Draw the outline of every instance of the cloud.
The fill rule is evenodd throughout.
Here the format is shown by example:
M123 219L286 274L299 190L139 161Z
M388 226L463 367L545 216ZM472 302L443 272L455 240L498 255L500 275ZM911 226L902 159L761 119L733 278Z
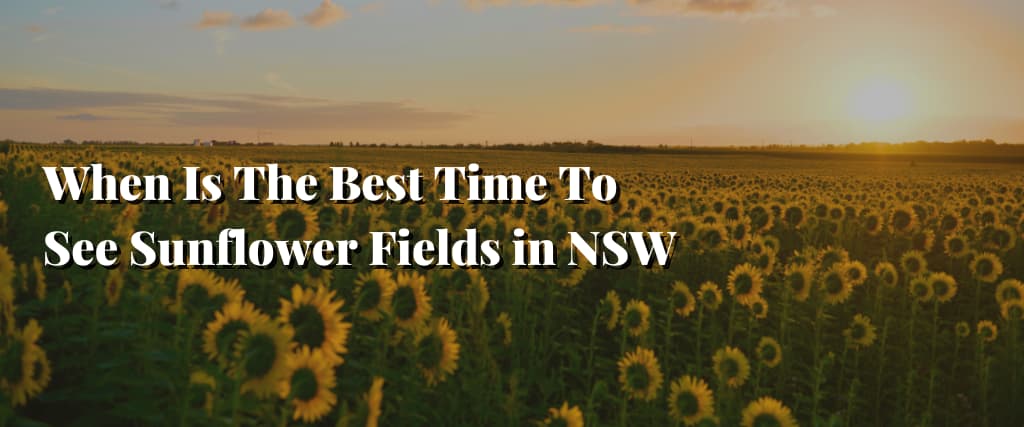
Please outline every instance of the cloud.
M304 16L303 19L307 24L315 28L321 28L329 26L340 20L344 19L348 17L347 13L342 7L335 4L330 0L323 0L318 8L312 12Z
M289 83L282 78L278 73L274 72L267 72L264 76L264 80L270 85L274 87L279 89L283 89L289 91L294 91L294 87Z
M88 121L93 121L110 120L110 117L102 116L98 116L93 114L87 113L80 113L76 114L57 116L56 119L61 120Z
M221 11L204 11L201 20L197 23L193 25L193 28L201 30L228 26L233 22L234 18L233 14L231 12Z
M650 34L656 32L653 27L644 25L634 26L623 26L603 24L589 26L569 28L569 32L578 33L608 33L631 34Z
M464 4L470 9L477 10L487 7L494 6L507 6L511 5L524 6L540 5L553 6L565 6L574 7L589 6L601 3L606 3L608 0L463 0Z
M52 36L45 28L37 24L33 24L26 27L25 31L32 35L31 41L36 42L42 42L50 39Z
M787 17L799 15L798 9L786 0L628 0L627 2L644 14L661 15L687 15L721 17L758 18L763 17Z
M166 10L173 10L178 8L181 4L176 0L159 0L159 7Z
M52 16L57 14L64 10L65 9L61 6L53 6L55 7L50 7L43 10L43 14Z
M51 111L58 112L102 109L134 113L150 113L169 125L203 127L215 127L301 129L369 129L390 130L433 129L450 127L472 118L469 114L457 112L433 111L404 102L339 102L325 99L274 95L226 94L211 96L182 96L148 93L40 88L0 88L0 110L23 111ZM86 113L69 113L57 117L63 120L80 120L101 119L105 117Z
M264 31L288 28L294 24L294 20L288 12L283 10L276 10L267 8L257 14L244 19L241 26L244 29L252 31Z

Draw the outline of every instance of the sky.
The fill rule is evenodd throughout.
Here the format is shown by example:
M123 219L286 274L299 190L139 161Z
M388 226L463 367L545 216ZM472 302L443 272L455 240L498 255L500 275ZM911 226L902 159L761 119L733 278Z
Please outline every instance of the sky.
M359 141L363 143L505 143L584 140L613 144L725 145L820 144L872 141L991 139L1024 144L1024 2L1016 0L372 0L154 0L4 1L0 8L0 138L44 142L68 138L157 142L187 142L212 139L307 144Z

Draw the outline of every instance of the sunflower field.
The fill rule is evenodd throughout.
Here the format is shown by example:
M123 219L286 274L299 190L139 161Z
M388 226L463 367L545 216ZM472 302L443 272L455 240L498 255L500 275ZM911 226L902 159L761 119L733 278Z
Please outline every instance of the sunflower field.
M0 425L376 425L759 426L1024 426L1024 359L1020 332L1024 306L1024 171L1000 165L935 164L906 168L904 164L733 157L492 153L416 149L236 148L57 147L13 145L0 158ZM483 237L507 242L510 230L520 226L536 237L566 243L568 231L673 231L679 234L668 267L519 269L515 268L369 268L366 252L357 254L352 268L127 268L44 268L43 235L59 228L81 239L126 241L136 230L152 230L165 239L212 239L226 227L244 228L255 239L367 239L370 232L410 228L418 238L433 239L436 229L476 229ZM447 204L430 197L423 204L280 204L239 202L232 184L224 203L58 203L51 198L41 167L103 164L114 173L181 175L184 166L198 166L230 176L233 166L274 161L291 173L322 174L330 166L345 164L383 173L457 162L469 158L498 173L543 173L552 165L594 165L618 180L622 196L616 203L569 204L556 197L546 204ZM567 259L570 246L562 244L559 259Z

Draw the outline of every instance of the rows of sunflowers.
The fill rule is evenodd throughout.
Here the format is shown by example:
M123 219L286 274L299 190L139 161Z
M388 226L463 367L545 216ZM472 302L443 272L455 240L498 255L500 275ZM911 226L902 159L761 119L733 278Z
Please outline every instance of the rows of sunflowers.
M220 204L54 203L40 167L102 163L113 172L180 175L183 166L199 165L226 174L243 160L229 156L163 155L95 147L78 151L17 145L0 157L0 368L0 421L65 425L559 425L814 426L1023 425L1024 367L1020 341L1024 302L1024 174L888 174L689 170L672 173L616 172L624 196L616 203L482 204L411 203L405 204L257 204L230 197ZM666 267L521 269L403 268L371 269L361 253L351 268L146 269L128 268L44 268L43 234L58 228L84 238L126 240L136 230L151 230L167 238L211 238L224 227L239 227L265 239L366 239L370 232L406 227L422 238L433 238L436 229L475 229L484 237L505 241L514 227L560 243L559 260L568 259L567 231L677 231L672 263ZM314 161L283 165L294 173L316 173L326 168Z

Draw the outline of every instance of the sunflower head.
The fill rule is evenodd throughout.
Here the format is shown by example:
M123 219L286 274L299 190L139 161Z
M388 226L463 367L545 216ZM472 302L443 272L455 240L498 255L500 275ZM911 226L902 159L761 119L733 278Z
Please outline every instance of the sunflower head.
M843 333L846 339L848 346L855 348L865 348L872 345L876 338L876 330L871 321L867 316L860 314L856 314L850 325Z
M717 309L721 304L723 300L723 295L718 285L713 282L709 281L702 284L698 292L698 297L702 306L703 307L713 311Z
M994 341L997 337L998 333L998 329L996 325L992 322L988 320L983 320L978 322L976 330L979 338L986 342L990 342Z
M688 317L696 308L696 300L688 285L681 281L677 281L673 284L670 298L671 304L675 312L682 317Z
M583 414L578 406L569 406L568 402L563 402L562 406L555 408L550 408L548 412L548 416L543 422L544 425L553 426L578 427L584 427L584 421Z
M646 332L649 328L650 308L645 302L634 299L628 302L623 310L621 322L623 326L631 336L639 336Z
M973 258L970 264L970 269L973 275L979 280L986 283L991 283L996 281L1003 271L1003 265L999 257L991 253L979 253Z
M612 330L618 325L619 319L619 315L622 309L621 297L613 290L609 290L605 297L601 301L598 308L599 316L606 324L608 330Z
M820 279L821 287L824 301L828 304L840 304L846 301L852 293L853 289L852 285L849 281L841 268L832 268L825 272Z
M439 318L426 325L419 327L415 333L413 341L417 364L427 382L428 386L433 386L442 382L457 369L457 363L459 358L460 348L456 333L450 326L447 320L443 318Z
M955 333L957 337L961 338L965 338L969 336L971 331L970 327L967 322L960 321L955 324Z
M767 367L776 367L782 360L782 349L779 343L774 338L768 337L762 337L759 342L756 348L756 353L759 361Z
M692 426L702 419L714 416L714 396L707 383L702 379L686 375L679 378L671 384L668 399L668 411L673 420Z
M337 402L337 398L332 390L336 384L334 365L321 354L305 347L287 356L287 371L278 385L278 393L281 398L289 402L294 406L293 419L309 423L317 421L327 414Z
M790 409L776 399L769 397L762 397L747 405L747 406L742 412L741 426L746 427L765 427L769 426L782 427L796 427L797 423L792 414Z
M715 374L722 383L731 388L736 388L742 386L750 375L750 367L749 362L745 355L739 349L727 346L716 351L713 356L713 366Z
M728 277L727 287L730 293L740 304L749 305L756 301L761 294L763 283L763 279L760 269L750 264L742 264L735 267L730 273Z
M659 363L653 351L639 346L633 351L627 353L618 361L619 375L619 381L628 398L647 401L653 400L657 395L663 380Z

